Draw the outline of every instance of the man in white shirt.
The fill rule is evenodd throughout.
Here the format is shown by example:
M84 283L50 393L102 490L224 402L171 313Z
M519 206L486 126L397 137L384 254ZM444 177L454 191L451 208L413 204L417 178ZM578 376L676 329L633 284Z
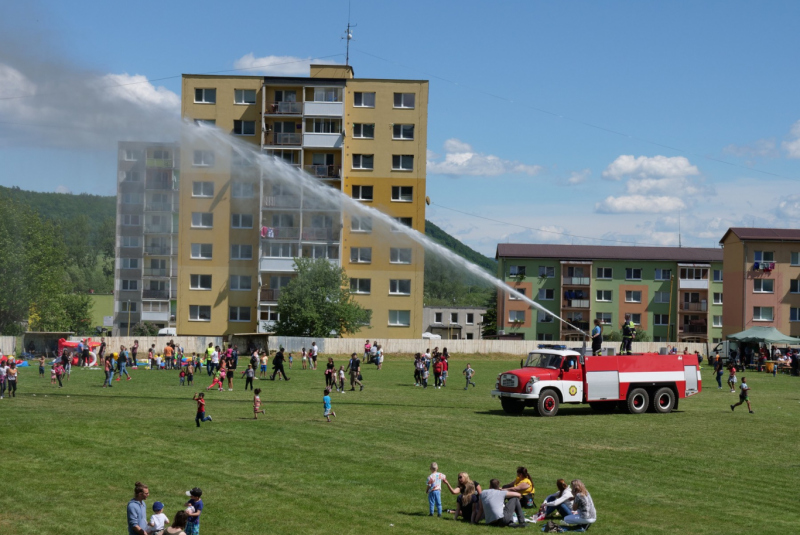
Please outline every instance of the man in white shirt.
M490 482L490 488L483 490L478 501L479 507L479 518L483 517L487 525L503 527L513 524L513 516L516 512L517 518L517 525L524 528L525 522L524 515L519 498L521 497L521 493L501 489L499 480L493 478ZM507 498L508 501L504 503Z
M316 370L317 367L316 362L317 364L318 352L318 348L315 341L313 341L311 347L310 351L311 361L311 365L312 369Z
M216 346L211 356L211 360L212 366L211 365L212 372L220 369L220 350L219 346Z

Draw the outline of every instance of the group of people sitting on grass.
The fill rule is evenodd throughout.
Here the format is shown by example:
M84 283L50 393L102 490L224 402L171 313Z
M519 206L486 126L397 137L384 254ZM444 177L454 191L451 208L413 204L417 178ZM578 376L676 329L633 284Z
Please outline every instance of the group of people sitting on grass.
M518 467L514 481L502 486L498 479L491 479L488 489L484 489L465 472L458 473L457 487L453 487L444 475L438 472L438 466L434 462L431 466L431 475L428 479L428 491L430 514L432 516L436 507L441 517L441 484L446 485L452 495L456 495L456 509L448 511L453 513L456 520L461 519L474 524L484 520L487 525L498 526L525 527L526 523L534 523L560 516L566 526L548 525L553 531L584 531L596 521L596 511L591 497L582 481L575 478L569 485L561 478L556 483L557 491L548 496L535 513L526 517L524 509L536 509L534 484L526 468Z

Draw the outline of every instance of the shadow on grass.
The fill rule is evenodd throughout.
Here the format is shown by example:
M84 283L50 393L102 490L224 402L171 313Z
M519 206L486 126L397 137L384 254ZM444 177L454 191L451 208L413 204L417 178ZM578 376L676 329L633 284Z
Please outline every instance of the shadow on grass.
M590 407L572 408L565 411L560 411L555 418L583 416L591 415L597 417L620 415L629 416L637 416L620 411L605 412L592 410ZM501 409L493 410L475 411L474 414L479 415L489 415L509 417L538 417L534 409L530 408L520 415L511 415L507 414ZM675 410L671 413L680 414L686 412L681 410Z

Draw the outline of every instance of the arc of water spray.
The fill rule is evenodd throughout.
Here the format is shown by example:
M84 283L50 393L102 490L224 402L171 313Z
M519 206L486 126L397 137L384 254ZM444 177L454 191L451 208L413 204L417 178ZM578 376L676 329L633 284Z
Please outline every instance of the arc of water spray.
M214 126L184 122L184 139L194 137L204 138L207 143L210 138L214 144L218 143L229 147L239 155L245 158L258 161L262 170L270 176L266 180L275 180L311 191L317 198L328 199L333 195L346 207L346 212L364 215L380 220L395 232L400 233L453 264L461 267L505 293L515 296L535 309L543 312L578 331L588 338L589 334L503 282L482 269L412 228L398 222L388 215L353 199L342 192L325 185L307 173L288 164L275 157L255 151L251 145L236 139Z

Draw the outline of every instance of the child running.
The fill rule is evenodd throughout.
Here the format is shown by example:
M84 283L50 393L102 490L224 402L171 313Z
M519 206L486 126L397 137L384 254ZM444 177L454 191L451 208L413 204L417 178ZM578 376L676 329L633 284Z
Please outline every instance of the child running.
M324 415L328 421L326 422L331 422L330 415L336 416L335 412L332 410L331 406L330 389L326 388L324 391L323 403L324 409Z
M742 381L740 387L740 401L735 404L730 406L731 410L734 411L735 407L742 405L744 403L746 403L749 411L752 415L754 412L751 407L749 396L749 391L750 389L746 382L746 377L743 376Z
M434 512L434 507L436 506L438 513L438 517L442 517L441 490L442 481L446 479L446 476L438 471L438 464L434 461L430 466L431 474L427 479L426 492L428 496L429 508L429 516L433 516Z
M223 378L225 377L226 371L223 367L214 372L213 380L212 384L207 387L208 391L218 385L219 391L223 391Z
M734 365L731 365L729 371L729 377L727 383L731 389L730 392L734 393L735 391L735 387L737 380L736 373L736 369Z
M341 366L340 367L338 371L338 390L340 393L344 393L345 375L344 366L339 365Z
M259 413L265 414L265 410L261 408L261 401L260 397L261 389L254 389L253 407L254 413L254 419L257 419Z
M466 384L464 389L467 390L470 383L474 387L476 386L472 379L475 373L475 370L471 368L470 363L467 363L467 366L463 372L463 374L466 378Z
M211 416L205 416L205 406L204 393L200 393L195 393L193 399L193 400L197 402L196 425L200 427L200 422L213 421Z

